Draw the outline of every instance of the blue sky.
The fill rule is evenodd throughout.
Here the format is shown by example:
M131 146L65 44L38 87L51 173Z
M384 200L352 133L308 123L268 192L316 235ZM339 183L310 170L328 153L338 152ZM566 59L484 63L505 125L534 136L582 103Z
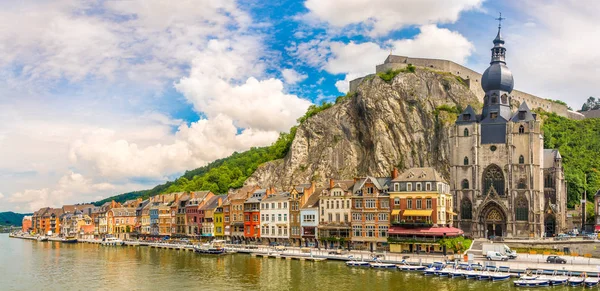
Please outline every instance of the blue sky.
M507 48L507 63L515 75L515 89L549 98L560 99L577 109L589 95L598 96L597 76L600 63L596 33L600 28L596 15L600 9L593 1L391 0L218 1L202 0L169 2L156 0L108 1L93 2L66 0L58 3L37 1L0 3L0 23L12 29L0 32L0 136L0 210L27 212L46 206L92 201L128 191L146 189L233 152L272 143L281 131L287 131L310 104L333 100L346 92L349 80L372 73L391 51L399 55L448 59L482 72L488 66L499 10L506 18L502 26Z

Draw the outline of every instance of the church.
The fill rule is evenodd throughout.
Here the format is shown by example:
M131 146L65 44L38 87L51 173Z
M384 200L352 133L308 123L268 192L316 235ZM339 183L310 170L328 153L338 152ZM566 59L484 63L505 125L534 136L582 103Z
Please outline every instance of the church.
M511 95L514 85L513 75L506 65L505 56L506 50L499 26L497 35L493 42L491 63L482 76L481 85L485 93L482 110L479 115L470 105L460 114L450 133L450 158L451 190L454 197L454 208L457 215L454 223L469 236L491 238L531 238L550 237L564 231L566 227L566 186L560 153L556 150L543 148L544 144L540 118L525 103L511 103Z

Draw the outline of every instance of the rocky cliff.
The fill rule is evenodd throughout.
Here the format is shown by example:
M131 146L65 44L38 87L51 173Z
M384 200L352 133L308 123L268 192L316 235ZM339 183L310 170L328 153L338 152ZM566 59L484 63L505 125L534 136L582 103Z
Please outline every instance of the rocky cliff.
M299 126L290 150L284 159L272 161L262 165L247 179L246 184L258 184L263 187L272 186L285 189L291 185L313 181L321 183L330 178L350 178L363 175L386 176L395 167L401 170L412 167L431 166L447 177L449 172L448 160L449 150L448 139L449 127L455 120L457 110L461 110L469 103L477 109L481 107L476 96L465 86L461 79L450 74L421 69L415 71L399 73L388 82L375 75L365 78L354 94L330 108L310 118Z

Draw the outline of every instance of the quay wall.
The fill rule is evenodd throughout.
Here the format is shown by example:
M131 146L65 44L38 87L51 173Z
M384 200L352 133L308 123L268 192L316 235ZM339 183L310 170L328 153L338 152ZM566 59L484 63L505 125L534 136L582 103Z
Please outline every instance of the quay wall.
M553 249L557 251L562 252L566 248L568 248L571 254L576 254L579 256L583 256L589 254L594 258L600 258L600 242L594 241L561 241L547 240L549 241L521 242L516 241L504 242L508 247L514 248L542 249Z
M403 56L390 55L383 64L376 66L376 73L382 73L391 69L394 70L405 68L408 64L427 69L445 72L461 77L465 82L473 93L479 98L482 103L485 93L481 87L481 80L482 74L451 61L447 60L432 59L426 58L414 58ZM530 108L540 108L546 111L555 113L561 116L573 119L581 119L586 118L581 114L568 110L567 106L553 102L531 94L517 90L513 90L511 94L512 98L520 103L526 101ZM349 92L355 92L365 77L350 81L350 85Z

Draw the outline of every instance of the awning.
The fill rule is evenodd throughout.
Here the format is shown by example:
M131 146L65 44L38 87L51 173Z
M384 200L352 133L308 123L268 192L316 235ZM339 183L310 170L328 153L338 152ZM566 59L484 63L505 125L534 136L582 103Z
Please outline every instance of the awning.
M448 211L446 212L452 215L456 215L458 214L452 211Z
M405 235L420 236L450 236L450 237L465 234L462 230L452 227L438 227L416 228L412 228L394 227L394 226L389 228L389 235L402 235L407 236Z
M600 225L596 225L595 227L595 231L600 231Z
M402 216L416 216L427 217L431 216L433 210L405 210Z
M401 210L397 209L398 210L392 210L392 211L391 215L394 216L395 215L399 215Z

